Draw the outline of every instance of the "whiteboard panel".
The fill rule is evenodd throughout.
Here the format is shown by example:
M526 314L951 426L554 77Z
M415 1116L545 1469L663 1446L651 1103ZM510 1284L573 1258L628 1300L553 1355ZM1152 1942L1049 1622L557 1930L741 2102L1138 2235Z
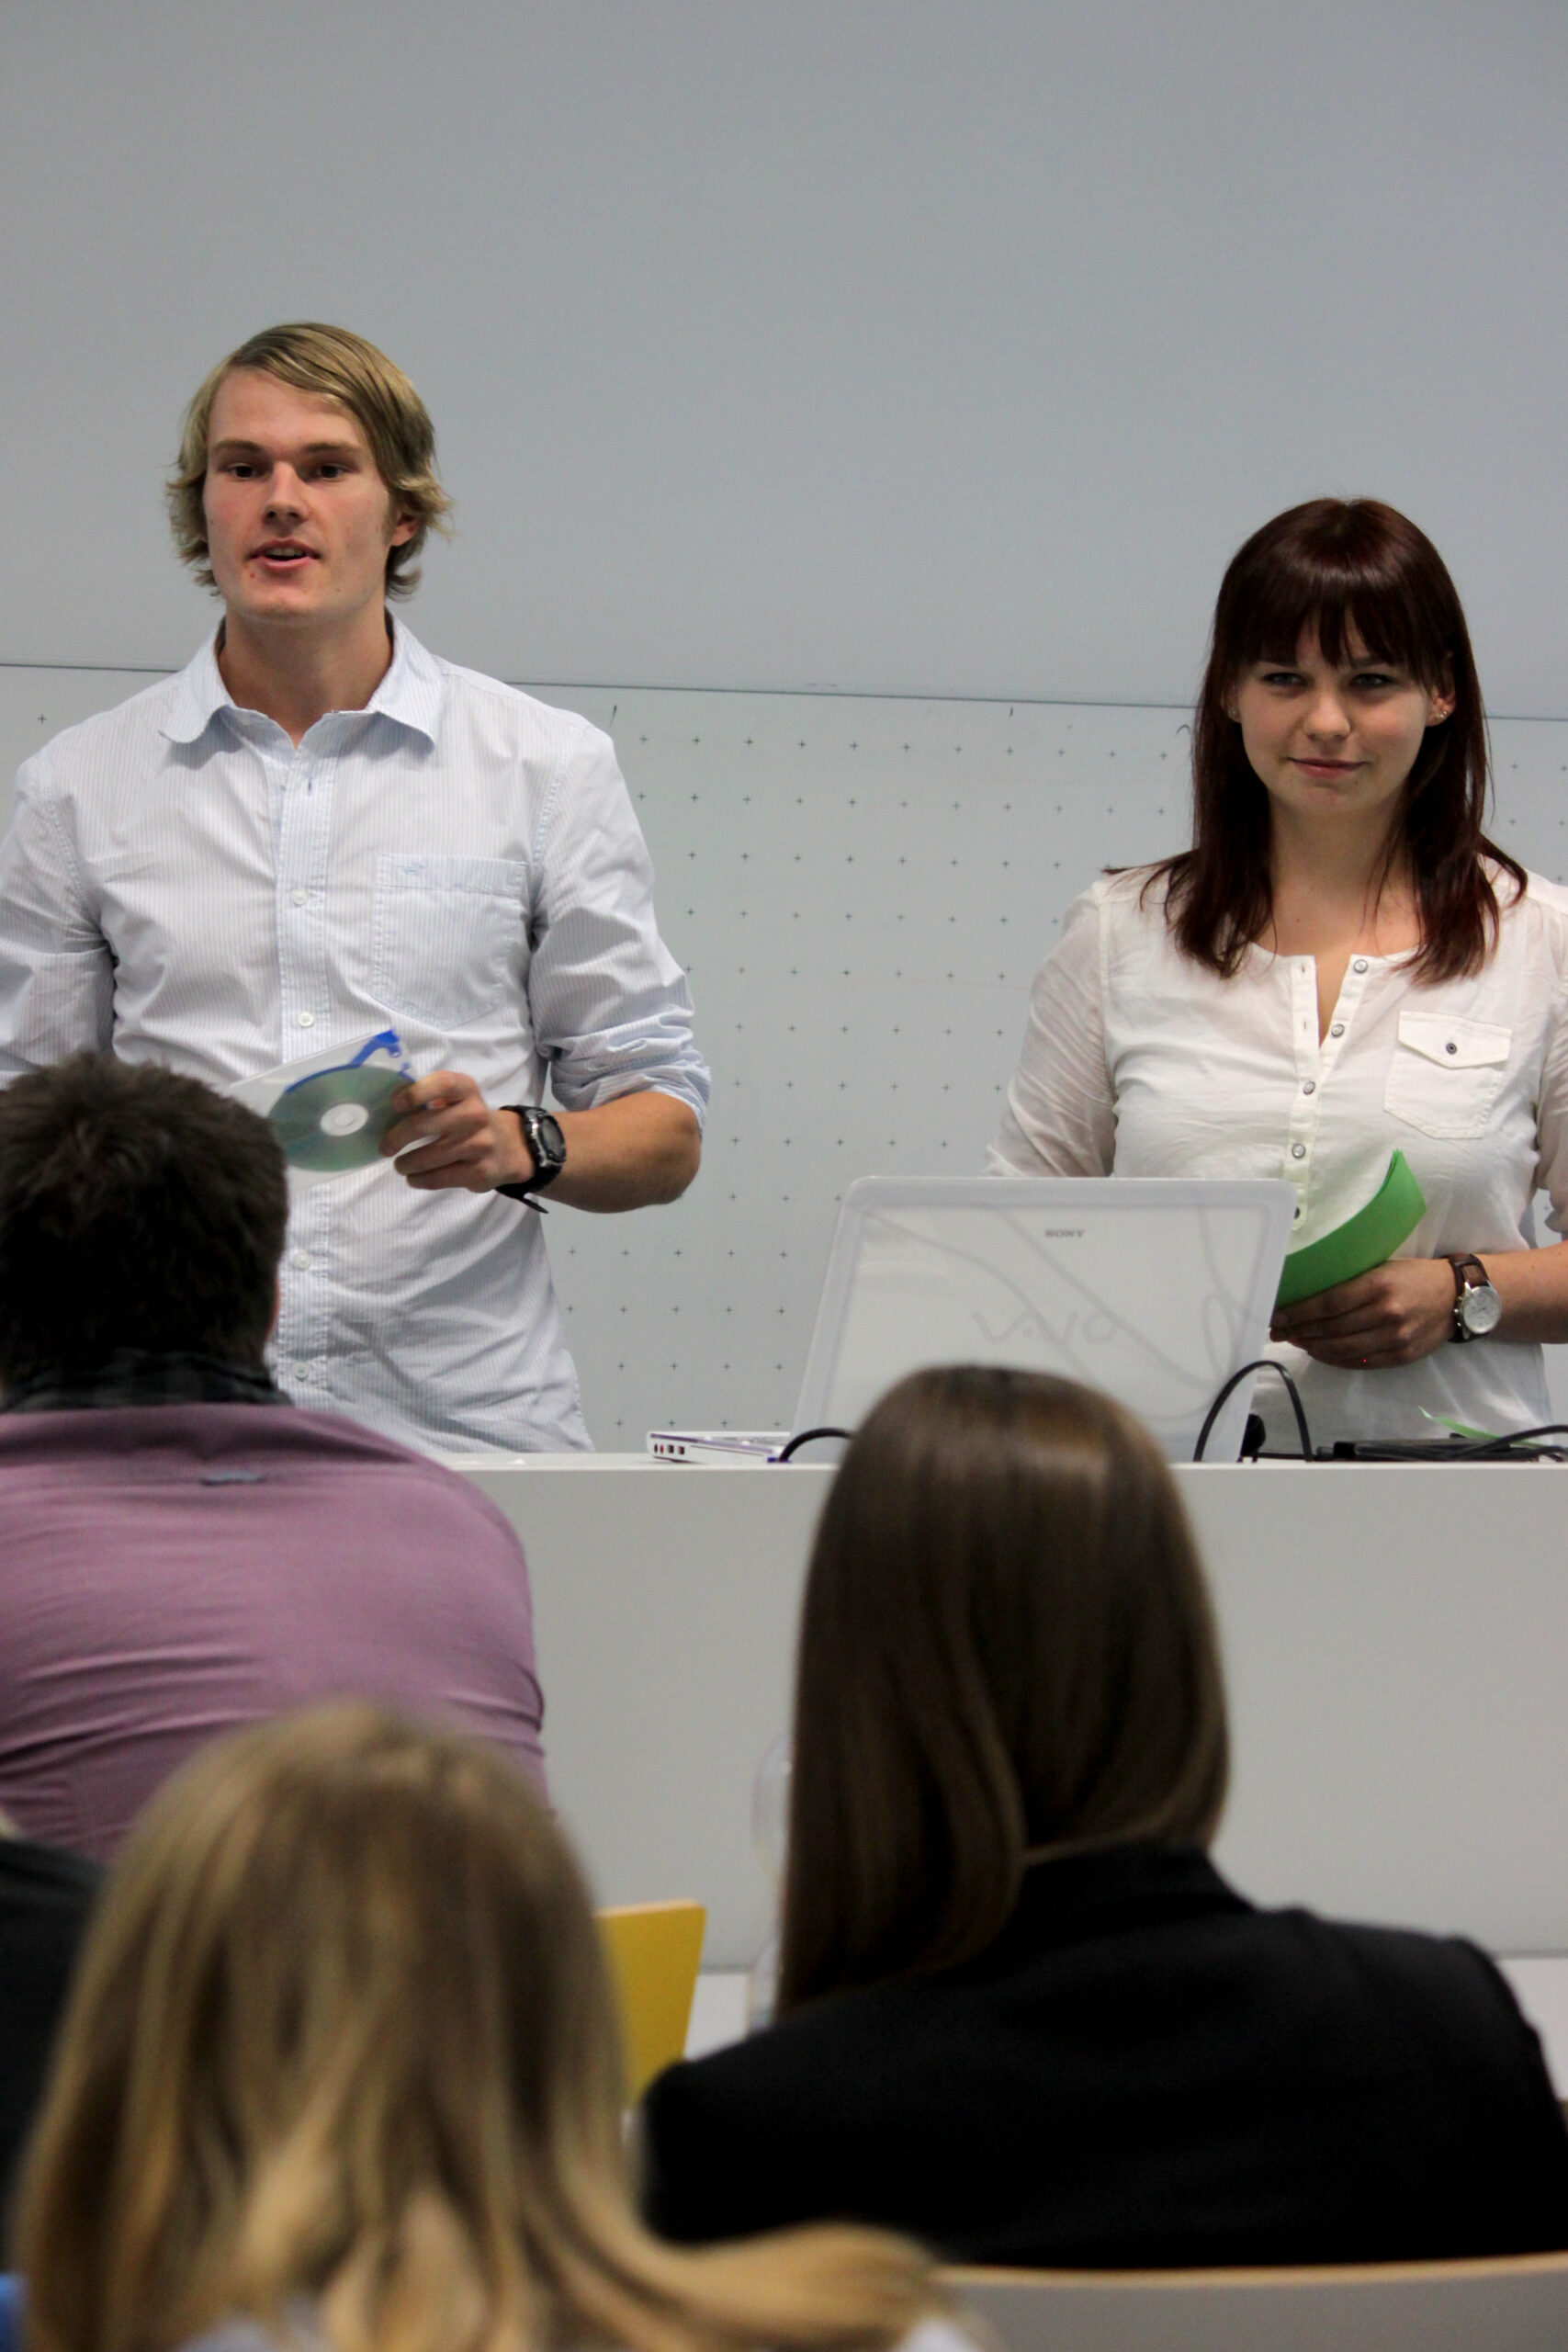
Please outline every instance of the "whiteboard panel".
M638 1445L652 1426L784 1428L793 1414L840 1200L857 1176L977 1173L1021 1036L1030 979L1071 899L1103 865L1135 862L1179 847L1187 831L1186 714L1179 708L534 686L529 689L610 728L656 863L660 927L691 975L700 1040L716 1077L702 1174L682 1202L627 1217L551 1215L549 1242L594 1442L611 1451ZM1568 882L1568 721L1495 721L1498 838L1538 871ZM0 668L0 797L16 761L57 729L145 684L144 673Z
M160 671L0 664L0 823L8 820L14 778L20 764L61 731L124 700L152 683Z

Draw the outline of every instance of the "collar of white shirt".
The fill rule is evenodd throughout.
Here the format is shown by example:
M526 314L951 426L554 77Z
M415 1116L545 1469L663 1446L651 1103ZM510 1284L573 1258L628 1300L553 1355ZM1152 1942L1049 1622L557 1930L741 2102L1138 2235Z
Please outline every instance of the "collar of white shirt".
M434 744L445 685L440 665L405 626L388 616L393 648L391 662L365 709L419 733ZM189 743L197 740L220 711L238 709L221 676L217 659L219 630L215 630L181 673L175 696L162 724L162 732L170 741Z

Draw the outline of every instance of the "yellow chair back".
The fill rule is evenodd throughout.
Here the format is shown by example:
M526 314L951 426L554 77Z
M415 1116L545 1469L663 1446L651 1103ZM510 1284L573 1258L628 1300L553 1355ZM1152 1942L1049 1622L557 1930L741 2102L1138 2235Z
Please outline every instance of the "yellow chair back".
M605 1908L596 1914L604 1939L621 2015L628 2102L635 2102L656 2075L684 2053L705 1925L705 1908L695 1901L679 1900Z

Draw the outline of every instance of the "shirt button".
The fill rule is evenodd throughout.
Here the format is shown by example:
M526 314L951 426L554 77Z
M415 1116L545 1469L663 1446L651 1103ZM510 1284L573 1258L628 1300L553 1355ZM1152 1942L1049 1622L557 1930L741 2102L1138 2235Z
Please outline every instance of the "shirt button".
M1306 1155L1306 1148L1304 1144L1298 1142L1292 1146L1292 1158L1298 1159L1303 1159Z
M308 904L310 894L306 888L295 888L290 894L292 901L296 906L303 906Z
M314 1025L315 1015L308 1011L300 1012L298 1016L298 1025L304 1029Z
M1309 1080L1303 1083L1302 1092L1305 1095L1312 1095L1315 1091L1315 1081Z
M308 1271L312 1263L311 1256L306 1250L297 1250L292 1253L291 1261L294 1268L300 1271Z
M1445 1047L1445 1052L1451 1056L1457 1053L1457 1043L1453 1041L1447 1041Z
M1298 1204L1293 1213L1292 1223L1297 1225L1301 1222L1304 1213L1303 1207Z
M1365 973L1369 967L1368 959L1359 957L1353 960L1352 968L1358 974Z
M1330 1035L1335 1038L1342 1037L1345 1028L1345 1024L1341 1023L1336 1023L1331 1025Z

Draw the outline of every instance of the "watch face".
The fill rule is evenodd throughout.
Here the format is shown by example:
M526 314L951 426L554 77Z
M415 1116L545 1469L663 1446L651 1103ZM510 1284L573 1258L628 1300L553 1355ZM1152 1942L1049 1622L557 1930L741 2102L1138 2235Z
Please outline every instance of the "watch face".
M1461 1303L1461 1315L1465 1329L1473 1336L1484 1336L1495 1329L1502 1317L1502 1301L1496 1290L1489 1283L1466 1289Z
M564 1163L566 1153L564 1136L555 1117L547 1112L537 1114L535 1132L547 1155L557 1163Z

